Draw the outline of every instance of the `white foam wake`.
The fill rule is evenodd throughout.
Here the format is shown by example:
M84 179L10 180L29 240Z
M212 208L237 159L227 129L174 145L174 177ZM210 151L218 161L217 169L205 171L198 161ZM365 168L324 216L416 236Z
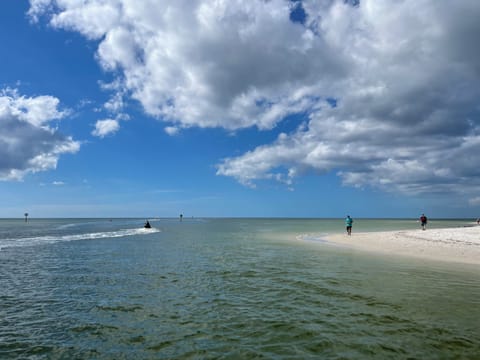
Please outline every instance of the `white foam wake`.
M124 229L115 231L103 232L87 233L63 235L56 235L32 237L12 239L6 239L0 240L0 249L8 247L16 247L38 245L48 244L65 241L88 240L96 239L113 238L125 237L129 236L149 234L160 232L160 229L154 228L147 229L143 228L136 228L132 229Z

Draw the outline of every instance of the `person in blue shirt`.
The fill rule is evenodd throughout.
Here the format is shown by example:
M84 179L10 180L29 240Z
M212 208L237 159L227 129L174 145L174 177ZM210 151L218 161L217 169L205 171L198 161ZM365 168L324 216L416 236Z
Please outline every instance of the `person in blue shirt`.
M351 235L352 229L353 219L349 216L351 215L347 215L346 219L345 220L346 230L348 235Z

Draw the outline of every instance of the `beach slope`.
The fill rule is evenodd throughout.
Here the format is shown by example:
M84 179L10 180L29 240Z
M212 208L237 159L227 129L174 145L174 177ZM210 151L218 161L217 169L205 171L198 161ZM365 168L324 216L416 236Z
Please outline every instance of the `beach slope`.
M409 256L428 259L473 264L480 265L480 226L473 226L471 227L465 227L421 230L408 230L381 232L354 233L350 236L343 234L332 234L325 237L328 242L345 245L355 249L381 253Z

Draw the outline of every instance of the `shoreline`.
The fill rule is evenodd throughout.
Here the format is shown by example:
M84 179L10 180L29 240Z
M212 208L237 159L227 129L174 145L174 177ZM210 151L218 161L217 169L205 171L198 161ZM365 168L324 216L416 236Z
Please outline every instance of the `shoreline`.
M341 233L328 234L322 237L327 243L346 246L352 249L366 251L373 253L405 256L424 259L469 264L480 265L480 226L474 224L473 226L452 228L444 228L421 230L401 230L374 232L363 232L357 233L353 232L351 236Z

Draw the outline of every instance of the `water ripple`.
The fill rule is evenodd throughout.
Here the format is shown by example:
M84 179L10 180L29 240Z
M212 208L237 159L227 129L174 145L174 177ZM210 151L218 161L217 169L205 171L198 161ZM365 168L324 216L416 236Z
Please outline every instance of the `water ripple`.
M0 253L0 358L13 359L235 359L239 358L294 359L405 359L409 358L426 359L447 358L474 359L480 352L479 319L480 282L477 272L397 261L393 263L351 253L344 249L334 249L260 238L243 225L240 234L235 225L206 229L210 222L199 222L194 225L173 223L163 231L149 236L137 235L105 241L66 242L43 247L11 248Z

